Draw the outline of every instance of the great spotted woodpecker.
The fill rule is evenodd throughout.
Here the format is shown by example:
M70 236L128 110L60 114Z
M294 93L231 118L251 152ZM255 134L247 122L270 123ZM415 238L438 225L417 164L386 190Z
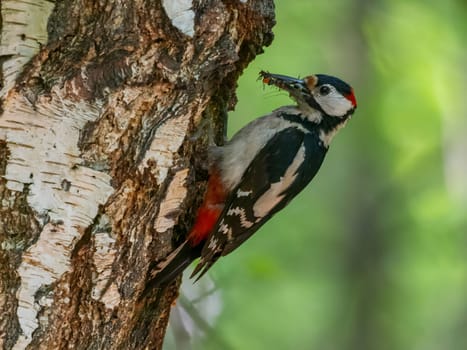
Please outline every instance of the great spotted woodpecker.
M223 147L214 147L209 153L210 160L208 185L204 200L198 211L194 224L185 241L157 267L152 277L151 286L158 286L168 283L178 275L192 262L199 257L199 261L191 276L199 279L220 257L228 254L237 248L275 214L282 209L311 181L321 166L331 141L338 130L344 126L356 109L356 99L352 88L346 83L335 77L321 74L311 75L301 79L261 71L260 76L265 84L273 85L288 92L298 105L282 107L249 123L238 132Z

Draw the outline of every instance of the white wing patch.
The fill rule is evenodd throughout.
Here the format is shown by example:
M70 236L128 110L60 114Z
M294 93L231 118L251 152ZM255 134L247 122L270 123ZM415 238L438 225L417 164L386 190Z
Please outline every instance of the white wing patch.
M218 240L214 238L213 238L209 240L208 248L211 250L216 250L218 247Z
M246 217L245 209L244 208L236 207L237 208L232 208L227 211L227 215L233 216L231 215L236 215L239 217L241 226L245 228L250 228L254 223L248 220Z
M299 108L287 106L279 108L269 115L259 118L248 124L234 135L222 148L222 153L220 169L228 169L228 171L223 172L222 176L224 184L227 189L233 189L239 184L247 168L254 159L258 151L262 149L277 133L288 128L292 127L309 132L298 124L287 120L280 116L286 114L300 115L302 112Z
M283 194L291 185L294 181L297 175L297 171L300 166L303 162L305 158L305 147L303 142L293 161L279 182L273 183L270 187L256 202L253 207L254 215L258 218L256 222L260 221L263 217L270 213L273 208L282 200L285 195Z
M227 236L228 240L231 240L232 238L232 228L225 224L223 220L222 220L220 225L219 227L219 231L225 235Z
M250 195L251 193L252 195L252 190L246 191L244 191L239 188L237 191L237 197L246 197Z

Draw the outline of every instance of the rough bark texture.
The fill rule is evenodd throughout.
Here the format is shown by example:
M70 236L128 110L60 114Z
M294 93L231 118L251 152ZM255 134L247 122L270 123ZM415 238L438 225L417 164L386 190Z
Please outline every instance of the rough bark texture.
M236 80L243 69L272 39L271 29L274 23L272 0L240 1L138 0L114 1L66 0L54 2L45 0L25 1L1 0L0 73L0 243L0 347L6 349L122 349L161 348L171 304L177 296L178 284L161 291L155 290L140 298L151 266L169 253L180 236L186 234L203 191L206 175L202 165L207 143L223 141L226 111L234 105Z

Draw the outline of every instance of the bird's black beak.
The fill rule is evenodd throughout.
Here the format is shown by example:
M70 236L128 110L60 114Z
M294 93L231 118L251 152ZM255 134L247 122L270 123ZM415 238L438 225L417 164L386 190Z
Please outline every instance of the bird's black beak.
M261 70L260 75L262 82L268 85L273 85L290 93L294 96L297 96L297 94L304 95L309 95L311 90L315 87L318 79L314 76L308 76L303 79L299 79L283 75L269 73Z

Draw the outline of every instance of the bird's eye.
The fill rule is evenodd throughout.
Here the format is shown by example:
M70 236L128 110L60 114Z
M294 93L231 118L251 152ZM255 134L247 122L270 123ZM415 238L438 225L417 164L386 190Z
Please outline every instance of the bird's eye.
M320 95L324 96L329 94L331 91L330 87L326 85L324 85L320 87L319 91Z

